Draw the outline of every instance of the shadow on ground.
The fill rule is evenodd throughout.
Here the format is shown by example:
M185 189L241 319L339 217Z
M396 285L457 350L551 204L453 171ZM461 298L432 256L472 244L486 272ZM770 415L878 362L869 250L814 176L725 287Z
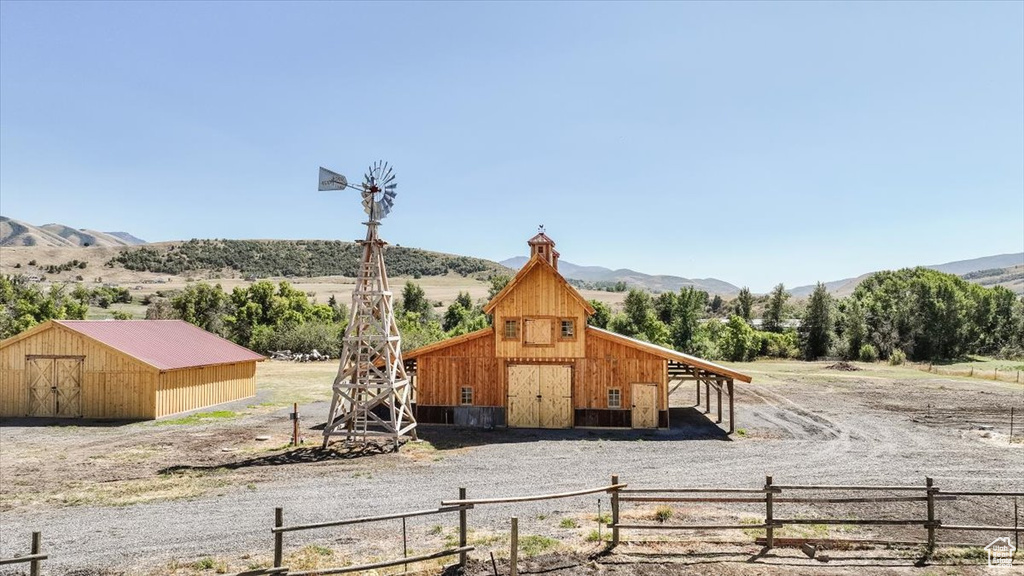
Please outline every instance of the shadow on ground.
M275 466L297 464L304 464L340 460L349 460L386 453L393 451L393 444L373 444L356 447L331 447L324 449L317 447L299 447L285 452L215 465L202 466L180 465L164 468L157 471L158 474L169 474L193 471L233 470L254 467Z
M535 429L502 428L490 429L461 428L449 425L421 424L417 427L418 437L429 442L438 450L455 449L490 444L504 444L543 441L663 441L712 440L731 441L731 436L696 407L672 407L669 412L670 429L619 429L603 428Z
M0 427L95 427L99 428L103 427L112 428L144 421L137 419L102 419L68 418L26 417L15 418L5 417L0 419Z

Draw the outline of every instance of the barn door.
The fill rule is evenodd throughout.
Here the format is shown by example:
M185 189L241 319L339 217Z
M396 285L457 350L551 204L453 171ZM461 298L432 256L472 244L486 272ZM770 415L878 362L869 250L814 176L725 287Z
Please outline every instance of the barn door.
M26 373L28 388L28 406L27 415L35 417L51 417L56 415L56 388L54 381L54 358L44 358L26 357Z
M81 388L83 359L79 357L38 357L26 356L28 396L28 415L39 417L81 417Z
M540 367L539 373L540 405L539 410L540 428L572 428L572 413L571 382L572 368L568 366L545 365Z
M81 388L83 359L79 358L56 358L54 362L55 382L56 386L55 393L56 406L55 411L57 417L73 418L82 416L81 403Z
M657 428L658 419L657 400L657 384L638 384L634 383L631 390L632 394L632 428Z
M507 421L509 427L535 427L539 426L538 377L539 365L510 365L507 372L508 394L508 408Z

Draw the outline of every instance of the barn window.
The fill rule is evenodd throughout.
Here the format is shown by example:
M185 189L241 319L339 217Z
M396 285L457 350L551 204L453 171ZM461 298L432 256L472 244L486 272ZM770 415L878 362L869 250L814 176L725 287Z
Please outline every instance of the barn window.
M574 326L574 320L570 319L561 319L561 329L560 334L562 339L573 339L575 335Z
M608 390L608 408L622 408L621 397L621 390L617 388L612 388Z
M504 339L510 339L517 340L519 336L518 333L518 320L505 320L504 325Z
M461 387L460 402L463 405L473 405L473 387Z

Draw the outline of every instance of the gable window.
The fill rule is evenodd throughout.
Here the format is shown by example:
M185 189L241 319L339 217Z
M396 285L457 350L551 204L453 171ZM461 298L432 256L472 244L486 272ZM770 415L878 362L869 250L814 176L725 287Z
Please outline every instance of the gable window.
M461 387L460 400L460 404L465 405L473 405L473 387Z
M562 319L561 322L560 334L560 338L565 339L575 339L575 325L573 319Z
M608 390L608 398L607 400L608 408L622 408L621 397L621 390L617 388L612 388Z
M519 326L517 320L504 320L504 330L503 335L504 339L518 340L519 336Z

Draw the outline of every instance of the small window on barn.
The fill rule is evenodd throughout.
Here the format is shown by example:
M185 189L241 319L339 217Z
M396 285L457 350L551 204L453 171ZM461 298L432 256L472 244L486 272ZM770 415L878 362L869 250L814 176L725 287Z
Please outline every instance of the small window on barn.
M465 405L473 405L473 387L461 387L460 404Z
M570 319L561 319L561 326L560 337L563 339L573 339L575 336L574 324L574 320Z
M617 388L613 388L608 390L608 408L622 408L621 397L621 390Z
M504 339L518 340L519 336L518 329L518 320L505 320L504 325Z

